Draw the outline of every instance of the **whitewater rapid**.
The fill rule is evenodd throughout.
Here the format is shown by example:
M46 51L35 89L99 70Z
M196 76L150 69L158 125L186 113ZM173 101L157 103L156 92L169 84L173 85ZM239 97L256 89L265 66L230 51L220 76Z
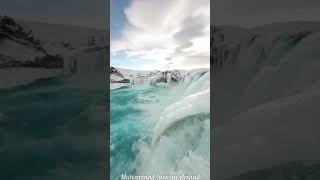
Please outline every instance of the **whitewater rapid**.
M113 166L111 170L112 178L116 178L119 173L132 173L138 175L152 175L156 174L169 175L177 175L186 174L195 176L200 175L201 179L205 180L210 179L210 74L209 70L204 70L186 73L179 77L179 82L174 82L170 81L171 75L167 76L168 80L164 84L163 77L159 76L145 79L141 78L130 86L111 91L111 143L112 149L111 166ZM122 112L128 111L131 113L126 115L120 114L120 110ZM124 164L125 159L133 159L131 162ZM131 154L126 157L125 153ZM129 128L127 124L131 124Z
M204 88L204 90L200 89L200 91L185 97L179 101L174 103L167 107L161 115L160 119L156 126L155 126L153 138L152 142L153 146L158 141L161 136L165 132L171 127L175 124L179 122L184 120L184 118L190 116L203 113L210 113L210 100L207 98L210 97L210 86Z

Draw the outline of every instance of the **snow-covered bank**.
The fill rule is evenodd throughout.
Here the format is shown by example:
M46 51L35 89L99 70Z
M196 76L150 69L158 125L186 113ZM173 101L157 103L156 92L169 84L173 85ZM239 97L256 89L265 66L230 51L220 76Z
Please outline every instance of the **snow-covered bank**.
M52 24L23 21L5 16L0 16L0 75L0 88L9 88L29 83L38 79L49 78L58 76L73 75L83 75L77 79L85 81L98 82L92 80L98 76L96 74L101 73L100 77L105 78L106 50L108 48L106 40L106 32L102 30L83 27L77 27L65 25ZM87 80L90 76L91 80Z
M113 90L118 89L122 87L130 87L131 85L127 83L110 83L110 90Z

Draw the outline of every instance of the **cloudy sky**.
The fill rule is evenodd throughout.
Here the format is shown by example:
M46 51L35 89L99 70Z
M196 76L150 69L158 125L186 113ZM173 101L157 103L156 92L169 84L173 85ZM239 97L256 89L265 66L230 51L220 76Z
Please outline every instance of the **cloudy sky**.
M320 21L320 1L318 0L215 0L211 2L214 10L214 14L212 19L212 23L222 25L228 25L250 27L277 22L294 21L300 20L313 21Z
M110 27L111 35L111 65L118 67L143 70L147 70L182 69L209 68L210 64L210 0L115 0L111 0L110 4L111 8Z
M109 8L107 1L103 0L0 0L0 14L3 15L3 14L24 19L36 21L53 23L62 24L69 24L73 25L90 27L102 29L106 29L108 20Z

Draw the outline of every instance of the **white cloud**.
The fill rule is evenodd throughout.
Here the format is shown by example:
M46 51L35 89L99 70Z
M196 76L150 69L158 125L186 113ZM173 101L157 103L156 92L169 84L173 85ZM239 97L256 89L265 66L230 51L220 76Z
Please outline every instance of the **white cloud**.
M205 67L209 67L210 61L209 55L210 51L210 0L132 0L129 6L125 11L128 22L122 32L121 38L116 40L111 41L111 53L114 55L120 52L126 54L127 58L142 59L146 61L153 61L160 66L153 69L188 69Z

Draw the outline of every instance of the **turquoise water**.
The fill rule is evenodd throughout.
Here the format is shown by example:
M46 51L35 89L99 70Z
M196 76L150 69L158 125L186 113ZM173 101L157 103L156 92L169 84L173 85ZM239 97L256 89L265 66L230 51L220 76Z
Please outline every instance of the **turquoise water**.
M52 79L39 80L27 85L0 91L0 110L1 114L0 121L0 158L2 163L0 163L1 174L0 179L71 179L75 177L89 175L93 177L91 173L102 171L103 166L97 167L103 163L102 148L102 144L105 144L102 138L105 133L105 113L103 110L105 106L105 90L85 90L82 88L69 87L63 78L50 78ZM95 176L99 177L98 172Z
M140 140L151 144L152 133L152 129L154 126L156 121L152 117L145 108L145 106L151 106L160 102L159 95L160 93L164 93L164 89L152 87L148 88L138 89L125 87L115 90L111 90L110 97L110 149L111 175L111 179L119 179L119 174L135 174L136 168L133 161L137 158L138 151L134 148L134 144ZM161 109L168 102L159 107L159 112Z
M0 166L2 172L0 179L21 179L25 180L44 179L103 179L105 170L106 114L106 92L104 88L96 89L73 86L64 78L52 78L36 81L27 85L0 91L0 158L2 162ZM148 86L136 88L125 87L111 91L110 96L110 146L111 180L118 179L120 175L125 173L134 175L157 172L169 172L170 168L186 170L191 166L185 159L191 151L209 161L209 119L208 114L204 117L196 115L192 116L188 123L175 124L165 135L155 147L151 147L154 128L165 109L172 104L180 100L185 96L181 89Z
M196 93L200 92L204 92L204 88L209 77L203 73L198 73L185 85L182 83L168 87L164 87L145 85L137 85L111 90L110 97L110 180L119 180L122 174L131 175L155 175L159 174L164 175L184 174L197 175L201 174L204 180L209 179L210 157L210 114L204 109L195 110L199 112L182 112L191 105L204 101L209 103L209 95L204 97ZM172 123L168 128L165 124L161 124L165 130L155 145L152 143L156 127L159 123L167 115ZM189 94L195 97L199 96L199 98L190 98ZM170 110L174 106L178 107Z

